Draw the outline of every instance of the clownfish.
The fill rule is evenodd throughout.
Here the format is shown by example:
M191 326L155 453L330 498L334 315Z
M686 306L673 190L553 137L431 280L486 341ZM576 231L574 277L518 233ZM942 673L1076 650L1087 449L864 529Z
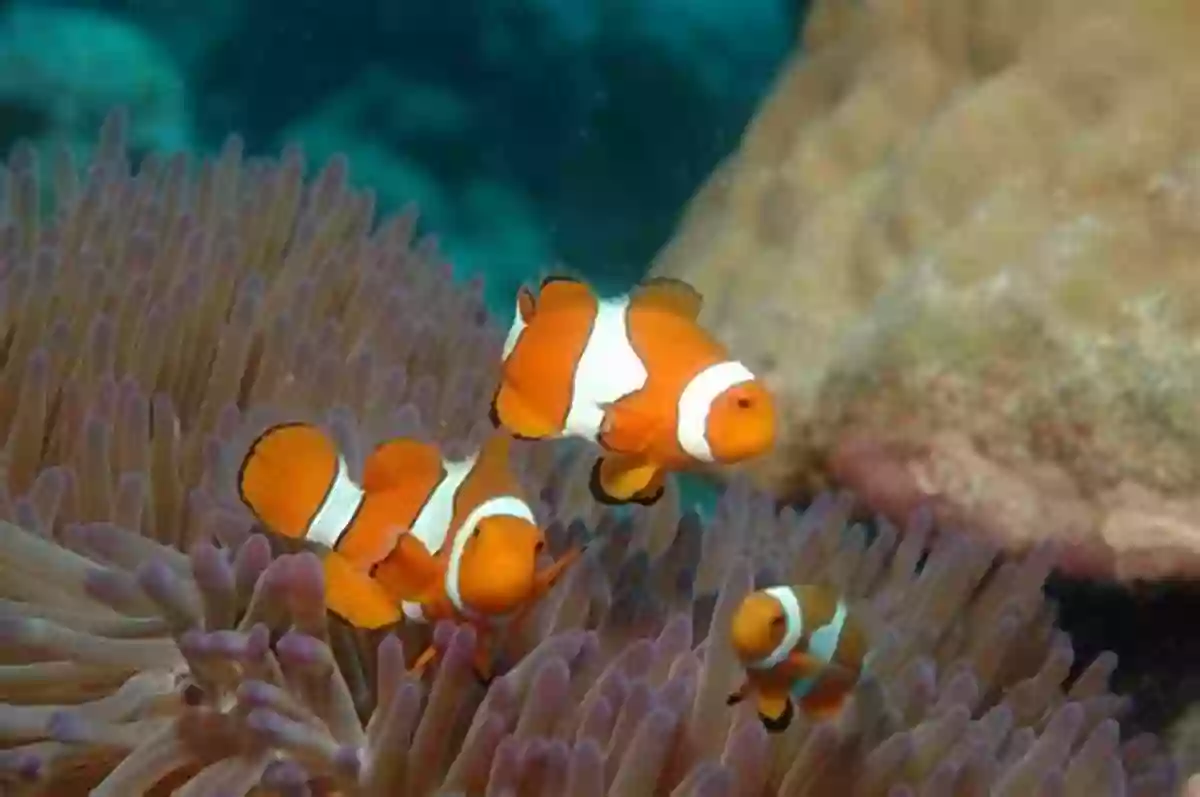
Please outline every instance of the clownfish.
M445 461L435 445L397 438L380 445L365 459L361 484L354 482L334 442L318 427L302 422L271 426L250 445L238 474L237 487L241 500L264 526L275 533L314 545L322 555L328 609L358 628L375 629L393 625L403 618L431 623L444 618L474 624L479 634L475 665L480 680L490 680L490 634L494 626L520 619L580 554L574 550L543 570L537 569L537 560L545 546L544 536L509 467L509 437L496 434L473 456L461 461ZM423 653L413 668L419 670L433 659L432 647Z
M645 281L629 293L615 298L599 298L585 283L571 278L555 277L543 281L537 295L523 285L518 293L515 319L504 344L500 379L490 411L492 423L523 439L578 437L600 444L603 451L592 470L590 485L594 498L605 504L655 503L664 493L664 472L712 464L732 464L764 454L775 443L775 401L765 385L696 322L703 299L690 285L674 279L657 278Z
M836 716L858 681L868 649L868 639L860 620L836 594L821 586L777 586L748 594L734 613L731 631L731 644L746 673L746 682L728 698L727 705L734 705L753 695L760 719L769 732L782 732L792 723L795 703L809 716L822 721Z

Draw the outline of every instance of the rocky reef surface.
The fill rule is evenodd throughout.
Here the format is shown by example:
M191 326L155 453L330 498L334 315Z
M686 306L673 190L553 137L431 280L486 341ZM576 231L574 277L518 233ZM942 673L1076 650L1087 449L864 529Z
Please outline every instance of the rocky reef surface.
M761 485L804 499L834 483L854 489L875 510L902 519L914 506L932 502L940 522L960 524L1015 552L1052 537L1064 547L1060 564L1072 574L1126 580L1200 576L1200 269L1200 9L1190 2L885 0L863 3L817 0L793 59L732 154L694 199L653 271L689 279L710 298L702 320L763 371L785 399L787 440L755 473Z

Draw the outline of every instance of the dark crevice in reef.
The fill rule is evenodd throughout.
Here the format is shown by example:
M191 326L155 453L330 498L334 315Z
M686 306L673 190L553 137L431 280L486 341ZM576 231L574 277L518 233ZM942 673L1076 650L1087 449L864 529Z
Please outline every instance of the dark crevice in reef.
M1195 665L1200 659L1200 636L1195 629L1200 617L1200 583L1180 582L1125 587L1054 576L1047 584L1047 593L1060 607L1060 626L1072 636L1076 652L1076 668L1083 665L1104 649L1117 653L1120 663L1114 678L1115 691L1131 695L1135 703L1125 725L1129 730L1160 733L1174 725L1200 697L1200 676Z

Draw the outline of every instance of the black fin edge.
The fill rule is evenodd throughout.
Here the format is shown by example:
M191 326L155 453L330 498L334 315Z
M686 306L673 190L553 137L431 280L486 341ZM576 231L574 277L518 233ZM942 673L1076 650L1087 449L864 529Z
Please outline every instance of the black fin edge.
M617 499L606 493L601 485L600 476L600 470L602 458L598 457L590 472L588 483L589 491L597 502L606 506L621 506L631 504L637 504L648 507L655 505L666 493L665 483L652 493L648 494L637 494L626 500Z
M552 273L542 278L539 284L539 290L544 288L553 283L558 282L582 282L579 279L566 274L558 273Z
M542 438L526 436L516 433L506 427L500 419L496 403L498 397L499 391L498 389L489 404L488 413L488 418L495 431L503 430L512 438L516 440L533 442Z
M615 498L605 492L601 484L600 475L600 471L602 459L597 458L591 470L588 481L589 490L595 500L599 503L606 506L619 506L629 503Z
M236 475L236 488L239 500L252 512L257 520L262 521L246 499L244 492L244 479L245 471L249 464L250 460L256 449L266 438L277 431L287 428L308 426L312 425L303 421L285 421L269 425L259 433L247 447L238 467Z
M768 732L773 734L785 731L791 724L794 718L795 710L792 702L788 700L783 714L776 718L772 718L765 716L760 713L760 718L764 727Z
M655 505L665 494L665 486L661 486L652 493L644 495L640 493L631 498L629 502L648 507Z
M494 429L498 430L502 428L503 424L501 422L496 404L498 395L498 392L494 395L489 404L488 413L489 420L492 424Z

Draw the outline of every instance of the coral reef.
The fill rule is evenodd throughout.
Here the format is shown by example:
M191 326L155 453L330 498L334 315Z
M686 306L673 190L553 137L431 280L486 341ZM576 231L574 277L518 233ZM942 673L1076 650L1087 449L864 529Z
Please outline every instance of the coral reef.
M5 349L0 374L0 429L5 439L0 534L0 781L7 793L36 795L237 794L737 796L778 795L1170 795L1179 788L1174 766L1150 735L1121 740L1118 722L1128 702L1107 689L1116 658L1103 654L1083 668L1041 590L1056 553L1045 546L1011 559L969 536L938 533L930 513L914 512L903 534L884 520L873 530L849 523L851 500L827 493L803 512L783 508L738 482L725 494L711 523L681 509L673 486L662 504L621 516L599 509L586 493L587 454L565 446L523 445L517 463L537 496L556 553L583 536L594 541L585 559L545 602L524 637L507 640L509 669L485 691L469 674L470 628L409 626L378 637L355 632L327 617L315 555L275 549L231 496L227 485L247 429L271 414L320 418L351 454L390 434L428 435L454 449L478 444L503 333L483 312L479 286L455 287L432 247L410 245L411 214L374 228L371 195L348 188L340 158L306 184L301 151L289 148L278 161L243 160L237 139L194 169L185 157L149 158L132 170L123 148L123 118L110 118L83 181L65 151L53 164L55 208L40 216L37 154L20 146L8 161L0 244ZM724 636L732 608L755 583L774 579L831 584L864 609L878 641L867 676L837 723L797 723L784 735L768 736L748 705L729 710L724 698L740 676ZM430 633L444 654L428 684L405 667Z
M801 46L734 152L698 193L653 271L689 279L712 299L702 319L771 379L789 406L790 428L785 446L756 473L764 483L799 497L836 482L863 495L874 509L902 518L918 502L933 501L940 520L975 528L1016 551L1051 534L1064 546L1063 566L1081 575L1147 579L1200 574L1200 469L1196 280L1200 80L1200 13L1186 0L965 3L954 0L885 0L870 3L814 2Z
M164 47L138 26L99 11L17 2L0 7L0 146L5 152L21 137L39 142L67 141L76 152L84 152L94 141L95 131L112 106L127 106L132 113L128 145L140 151L188 149L193 143L193 121L186 77L174 57L178 53Z

